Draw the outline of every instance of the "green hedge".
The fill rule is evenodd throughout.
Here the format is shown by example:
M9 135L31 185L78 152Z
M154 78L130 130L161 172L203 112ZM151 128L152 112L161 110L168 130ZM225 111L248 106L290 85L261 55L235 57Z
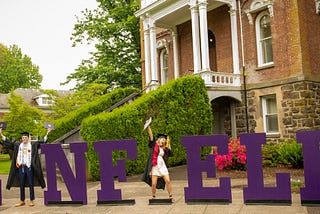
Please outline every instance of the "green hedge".
M72 112L64 117L54 121L55 127L55 131L50 133L48 141L52 142L75 128L79 126L86 117L100 113L115 104L123 99L133 93L136 93L140 90L133 88L119 88L107 94L103 95L95 100L89 103L78 108L76 111Z
M158 133L164 133L169 135L171 140L171 145L174 156L169 159L169 166L174 166L184 164L186 160L186 153L184 148L181 144L181 136L211 134L212 124L212 117L211 108L204 82L200 77L192 76L186 76L170 82L140 97L130 104L117 109L109 113L103 113L86 118L82 124L81 135L85 141L89 143L89 149L87 156L89 163L89 170L92 177L97 180L99 179L99 164L97 154L93 149L93 142L101 140L130 139L136 139L137 143L138 158L135 160L129 160L126 162L127 174L134 174L143 172L148 152L148 136L147 132L143 130L144 123L150 117L154 118L151 126L154 136ZM113 153L114 160L125 157L125 151Z

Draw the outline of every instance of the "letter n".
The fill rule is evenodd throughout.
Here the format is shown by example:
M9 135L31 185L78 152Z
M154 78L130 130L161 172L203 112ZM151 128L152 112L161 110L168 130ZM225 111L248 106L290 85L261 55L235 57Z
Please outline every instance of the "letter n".
M2 181L0 178L0 205L2 205Z
M47 191L44 192L44 199L45 205L52 204L57 204L62 203L61 198L61 191L57 191L57 187L56 164L58 166L71 198L72 202L69 203L83 204L87 204L87 194L86 177L85 154L88 150L88 146L86 142L80 142L76 143L70 143L70 152L74 153L76 177L73 173L69 163L63 150L60 144L41 144L41 152L45 154L45 158L47 177Z

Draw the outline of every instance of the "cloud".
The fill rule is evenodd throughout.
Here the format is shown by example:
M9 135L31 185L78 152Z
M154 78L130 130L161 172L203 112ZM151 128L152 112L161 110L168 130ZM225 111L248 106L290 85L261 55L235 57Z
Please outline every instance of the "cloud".
M0 15L0 27L1 31L0 38L0 43L9 46L15 44L21 48L22 52L30 57L33 63L39 66L41 75L43 75L42 88L49 89L68 89L73 87L73 85L64 86L60 86L60 83L66 81L66 77L75 70L82 60L90 57L89 52L94 50L93 46L84 45L75 47L71 47L72 43L70 37L73 31L73 27L76 22L75 15L81 15L81 12L86 8L92 9L97 7L95 0L57 0L53 1L45 0L1 0Z

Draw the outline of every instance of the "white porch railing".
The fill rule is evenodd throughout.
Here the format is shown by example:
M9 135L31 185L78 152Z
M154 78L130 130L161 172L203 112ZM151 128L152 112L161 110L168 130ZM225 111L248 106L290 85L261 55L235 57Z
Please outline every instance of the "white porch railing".
M197 75L201 77L204 81L206 86L212 87L219 86L234 86L232 87L238 86L236 87L241 86L240 75L240 74L227 73L219 72L208 71L204 71L194 74Z

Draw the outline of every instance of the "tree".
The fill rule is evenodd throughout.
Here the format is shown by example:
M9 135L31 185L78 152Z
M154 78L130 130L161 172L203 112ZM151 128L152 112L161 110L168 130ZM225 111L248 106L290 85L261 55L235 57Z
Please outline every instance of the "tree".
M82 11L84 18L82 19L78 18L78 22L74 27L74 32L71 37L74 46L85 41L91 42L95 41L96 52L92 53L92 57L87 60L83 60L74 73L70 74L67 78L66 84L73 80L77 81L74 89L79 90L83 90L89 83L100 83L109 84L108 88L121 87L125 87L132 86L136 88L141 88L141 73L140 50L140 41L139 20L133 13L139 9L139 2L136 0L131 1L119 0L113 1L97 0L99 7L93 10L88 10Z
M42 81L42 76L39 72L39 67L33 64L30 57L23 55L20 48L16 45L11 46L8 48L0 43L0 93L8 93L12 90L19 88L39 88Z
M54 91L45 91L47 92L45 93L50 95L54 101L52 107L53 112L54 110L53 118L50 118L54 120L55 120L60 118L75 110L84 104L85 104L92 101L98 97L106 93L107 93L107 89L108 85L104 84L99 84L94 83L87 85L83 90L72 93L69 94L63 97L58 97L56 92Z
M32 135L37 136L41 134L40 131L43 126L42 124L44 116L44 113L36 107L32 107L28 102L24 101L21 96L11 92L7 99L9 104L9 110L11 111L4 116L3 120L7 122L7 126L6 133L10 138L17 139L21 138L21 132L27 131L31 133Z

